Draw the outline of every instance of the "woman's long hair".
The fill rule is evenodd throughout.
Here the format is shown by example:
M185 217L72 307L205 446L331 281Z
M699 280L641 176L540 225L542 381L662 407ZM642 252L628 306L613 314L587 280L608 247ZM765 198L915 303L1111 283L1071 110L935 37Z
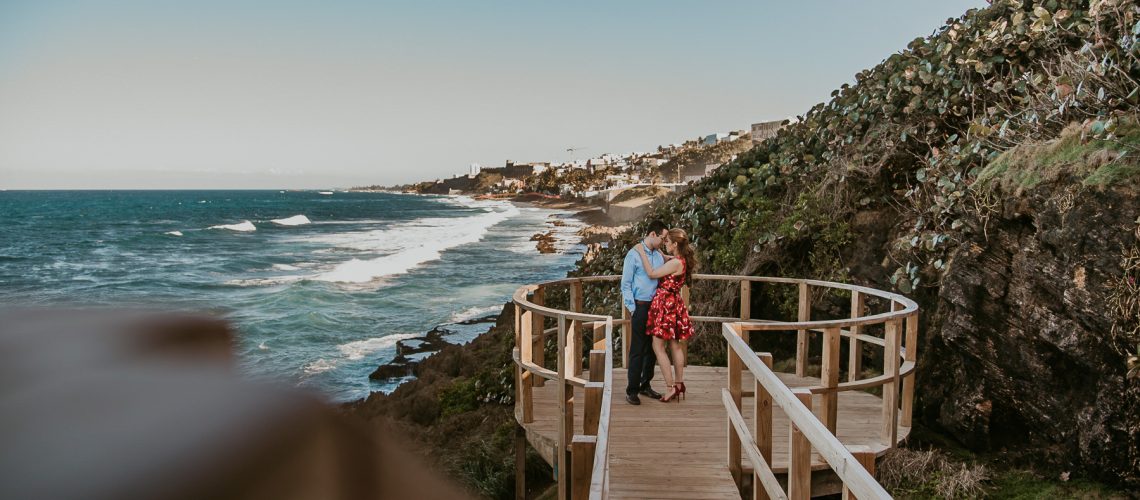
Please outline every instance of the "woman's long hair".
M677 228L673 228L668 230L668 238L676 244L676 253L675 257L680 257L684 259L685 265L685 270L684 274L686 283L691 283L691 277L698 264L695 250L690 243L686 233L683 229Z

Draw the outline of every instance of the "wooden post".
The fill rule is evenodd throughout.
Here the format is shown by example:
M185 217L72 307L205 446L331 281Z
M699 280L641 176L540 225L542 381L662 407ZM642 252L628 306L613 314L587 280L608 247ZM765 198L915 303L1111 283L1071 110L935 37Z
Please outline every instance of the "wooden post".
M591 476L596 445L596 436L575 436L572 442L572 451L573 469L571 493L573 499L589 499Z
M750 308L751 304L751 281L747 280L740 280L740 319L743 321L747 321L751 319L751 312Z
M515 457L516 481L515 496L516 500L524 500L526 491L525 481L526 463L526 438L525 429L520 425L515 425Z
M570 330L569 334L573 340L570 346L573 362L572 364L574 376L580 376L582 371L582 357L583 359L581 321L573 320L569 325ZM583 308L583 285L581 281L575 281L570 284L570 309L574 312L582 312Z
M628 369L629 367L629 359L631 332L631 320L630 313L623 304L621 307L622 329L622 367Z
M583 409L583 434L590 435L597 435L602 397L602 386L589 386L585 388L585 405ZM604 383L604 369L605 357L609 351L593 350L590 353L590 363L589 378L590 382Z
M875 475L875 461L876 455L869 447L863 446L849 446L848 449L857 461L873 476ZM844 484L842 495L842 500L855 500L856 498L852 492L850 492L846 484Z
M810 490L811 484L811 444L808 438L792 423L790 427L789 463L787 480L788 484L788 495L790 500L809 500L811 496ZM810 411L812 407L812 397L810 392L805 389L793 389L793 392L799 400Z
M558 408L558 444L555 455L555 474L558 485L558 498L564 500L569 498L570 476L570 463L571 453L569 447L572 434L573 414L572 398L573 394L573 387L566 383L567 367L564 355L557 355L557 377L556 397ZM567 321L564 315L560 314L557 319L558 325L558 353L564 353L566 346Z
M605 333L606 323L602 322L595 322L593 325L593 332L592 339L594 344L591 350L599 349L601 350L610 351L611 347L605 345ZM591 369L594 367L591 364Z
M533 389L535 377L529 372L519 366L518 402L522 407L522 423L533 423ZM524 311L520 316L519 326L521 330L520 339L520 360L526 362L532 362L533 352L532 327L532 311Z
M861 326L857 325L851 325L850 330L851 336L849 340L848 381L854 381L859 380L862 370L862 341L857 338L857 335L861 334L863 330ZM852 291L851 306L850 318L861 318L865 310L865 297L860 291Z
M913 371L903 379L902 410L902 414L900 420L900 425L904 427L911 427L912 425L915 385L915 371ZM916 363L918 336L918 314L916 313L908 317L906 321L906 335L904 356L904 360L912 363Z
M583 304L583 285L581 281L573 281L570 285L570 294L569 298L570 304L570 310L574 312L582 312Z
M532 357L531 362L540 367L545 367L545 325L544 316L540 313L532 312L531 321L532 349ZM540 287L534 291L531 302L536 305L543 306L545 292L544 288ZM535 387L543 387L546 380L542 377L532 377L532 385Z
M739 489L742 485L742 469L741 465L742 453L740 438L730 420L726 415L727 429L727 465L734 481ZM728 345L727 352L728 389L738 412L740 411L742 402L741 385L741 371L743 367L743 363L740 357L732 347Z
M565 334L566 338L565 346L565 350L562 354L566 359L568 374L578 377L582 374L582 351L580 329L578 320L569 320Z
M805 377L807 372L807 367L809 352L809 332L805 329L797 330L796 376ZM810 297L808 283L800 282L799 287L798 321L803 322L810 321Z
M897 439L898 404L899 388L898 383L901 319L893 319L886 323L885 330L884 367L882 372L886 375L894 375L890 380L882 385L882 425L880 438L884 445L890 448L895 447Z
M754 427L753 436L758 450L766 463L771 467L772 463L772 447L773 443L772 424L772 400L771 396L758 379L754 379L754 393L755 397L754 418ZM765 500L769 497L760 481L759 472L754 471L753 480L753 500ZM769 353L761 353L757 355L770 371L773 364L773 356Z
M822 364L821 371L821 385L828 388L836 388L839 383L840 353L841 336L839 327L824 329ZM820 419L832 434L836 434L838 401L838 392L833 390L821 394L822 401Z

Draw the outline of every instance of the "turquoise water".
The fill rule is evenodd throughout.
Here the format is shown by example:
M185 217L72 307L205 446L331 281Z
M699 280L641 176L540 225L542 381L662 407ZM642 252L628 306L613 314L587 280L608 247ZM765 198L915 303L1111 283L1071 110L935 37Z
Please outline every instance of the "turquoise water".
M461 320L494 314L520 284L565 276L583 250L573 239L574 225L562 229L561 254L538 254L529 236L548 229L555 211L517 207L505 202L381 193L245 191L0 191L0 302L7 306L47 305L148 306L212 313L231 320L237 329L241 365L250 375L280 379L319 390L338 402L361 397L372 391L393 389L393 383L370 382L366 375L394 356L395 342L443 325L456 332L450 340L462 343L488 327L453 325Z

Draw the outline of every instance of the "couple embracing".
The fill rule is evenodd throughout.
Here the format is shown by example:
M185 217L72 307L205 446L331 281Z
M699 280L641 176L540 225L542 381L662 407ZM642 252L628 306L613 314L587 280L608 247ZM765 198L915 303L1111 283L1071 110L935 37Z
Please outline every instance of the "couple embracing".
M624 261L621 285L623 305L630 312L631 326L626 402L639 406L641 395L668 402L685 396L684 378L685 352L680 342L692 337L693 329L687 308L681 296L681 289L689 281L697 264L694 251L684 230L678 228L668 229L663 222L655 220L649 224L641 242L628 252ZM659 365L667 387L664 396L651 388L651 383L655 361Z

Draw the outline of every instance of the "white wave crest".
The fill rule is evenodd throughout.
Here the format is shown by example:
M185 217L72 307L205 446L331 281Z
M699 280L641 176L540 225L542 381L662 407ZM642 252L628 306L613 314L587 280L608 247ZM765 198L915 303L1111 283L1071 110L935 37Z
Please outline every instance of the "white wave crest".
M174 230L176 231L170 231L163 234L165 234L175 236L183 236L183 233L180 231Z
M490 207L496 210L465 217L441 218L428 218L397 224L381 230L335 234L306 240L328 244L334 247L380 253L385 255L369 259L354 258L315 278L322 281L349 283L363 283L386 277L405 273L418 265L440 259L445 250L458 246L480 241L491 227L519 214L519 210L512 204L501 202L484 202L471 200L465 204L472 208Z
M287 264L282 264L273 264L272 267L273 269L285 271L296 271L301 269L299 267Z
M421 335L416 334L393 334L387 336L367 339L343 344L338 346L338 350L349 360L358 360L383 349L394 347L398 341L406 339L416 338Z
M210 226L209 229L223 229L242 232L246 232L255 231L256 227L248 219L240 223Z
M281 219L272 219L271 222L278 225L285 226L295 226L309 224L312 222L304 215L296 215L287 218Z
M464 310L453 313L450 318L450 323L458 323L475 319L483 318L493 314L497 315L502 309L502 305L494 305L496 306L476 307L471 307Z
M311 375L331 370L336 367L336 361L328 361L322 358L306 365L302 368L305 373Z

